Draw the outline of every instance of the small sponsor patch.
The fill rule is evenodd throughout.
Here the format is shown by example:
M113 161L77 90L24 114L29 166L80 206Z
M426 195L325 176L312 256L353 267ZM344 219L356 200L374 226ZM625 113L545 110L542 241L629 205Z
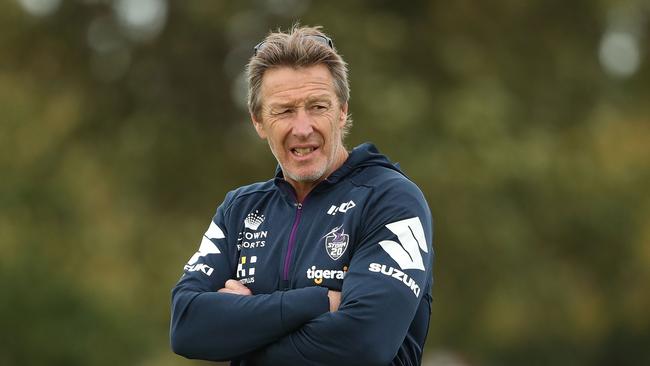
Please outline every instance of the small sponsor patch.
M257 256L252 256L248 257L243 255L239 260L236 274L237 278L240 282L244 284L249 283L253 283L254 281L255 270L255 266L257 262Z

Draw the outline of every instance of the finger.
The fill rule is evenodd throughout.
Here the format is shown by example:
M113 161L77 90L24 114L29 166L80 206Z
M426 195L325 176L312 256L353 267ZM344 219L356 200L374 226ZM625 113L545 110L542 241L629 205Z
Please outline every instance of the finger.
M238 281L233 279L228 279L230 280L227 280L224 287L227 288L234 290L241 291L249 291L249 289Z
M222 288L217 291L217 292L224 293L234 294L241 295L241 294L234 290L227 288Z
M249 288L239 282L239 281L231 279L225 282L225 288L232 290L235 293L243 295L252 295L252 293Z
M253 294L248 290L244 291L240 290L235 290L227 288L223 288L218 290L216 292L233 294L237 295L246 296Z
M341 299L341 292L337 291L329 290L328 292L328 296L330 304L330 311L332 312L337 311L340 305Z

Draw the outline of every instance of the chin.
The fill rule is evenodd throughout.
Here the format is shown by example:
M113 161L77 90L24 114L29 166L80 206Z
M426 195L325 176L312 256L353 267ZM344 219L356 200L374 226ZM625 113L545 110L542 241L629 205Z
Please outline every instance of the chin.
M324 171L304 171L300 172L287 172L287 177L297 182L314 182L319 180L324 176Z

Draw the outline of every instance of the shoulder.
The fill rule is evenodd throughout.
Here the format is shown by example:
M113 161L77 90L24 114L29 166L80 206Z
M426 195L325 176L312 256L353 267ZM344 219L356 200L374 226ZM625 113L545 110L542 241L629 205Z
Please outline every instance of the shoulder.
M402 172L398 170L383 166L370 166L360 170L350 178L352 184L359 186L364 186L370 188L373 192L372 196L386 204L394 204L396 200L403 199L409 197L413 200L420 201L426 205L426 201L422 192L416 183L411 180Z
M227 193L223 203L222 207L227 213L234 205L239 204L244 201L253 200L259 200L263 196L274 193L277 189L272 179L264 182L258 182L236 188Z
M424 225L426 232L430 230L432 222L431 211L423 193L416 184L400 171L386 167L373 166L365 169L352 177L356 184L368 187L370 191L364 208L361 214L363 231L367 235L379 230L387 224L417 217Z

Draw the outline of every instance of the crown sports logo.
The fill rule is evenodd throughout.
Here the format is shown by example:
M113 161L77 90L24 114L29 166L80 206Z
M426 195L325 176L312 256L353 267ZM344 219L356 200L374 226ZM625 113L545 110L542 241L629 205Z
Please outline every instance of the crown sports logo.
M265 217L263 214L259 214L259 210L257 210L254 212L249 213L245 219L244 223L245 227L251 230L257 230L258 228L265 219Z
M265 215L259 213L259 210L255 210L247 215L244 220L244 229L238 233L237 244L237 250L256 248L261 248L265 246L268 233L266 230L258 230L260 226L265 220Z

